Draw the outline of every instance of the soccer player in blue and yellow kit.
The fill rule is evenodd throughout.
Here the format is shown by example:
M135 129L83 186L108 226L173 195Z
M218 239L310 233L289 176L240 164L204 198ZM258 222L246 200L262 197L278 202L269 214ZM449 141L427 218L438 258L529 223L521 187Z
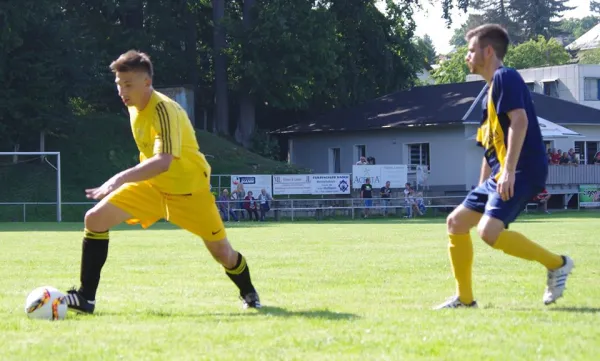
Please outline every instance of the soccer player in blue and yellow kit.
M494 24L486 24L469 31L466 36L468 43L467 64L471 72L482 76L486 82L486 95L483 100L483 118L477 133L477 142L485 149L481 169L479 186L472 190L461 205L447 217L447 229L449 237L449 253L453 272L457 285L457 295L435 308L478 307L472 292L472 274L473 252L470 230L476 226L480 237L490 246L507 254L526 260L537 261L547 269L547 284L543 297L544 304L551 304L563 295L567 278L575 264L570 258L550 252L518 232L507 229L509 224L513 222L532 198L544 188L548 172L547 156L533 103L528 89L517 70L503 66L503 59L508 49L509 39L506 29Z
M120 97L129 110L132 133L139 152L140 164L114 175L100 187L86 190L87 197L99 201L85 216L85 232L83 240L80 280L81 288L69 290L65 298L70 309L85 313L93 313L102 268L107 258L109 241L109 229L123 222L138 224L145 228L163 218L203 239L205 245L215 259L225 268L225 272L239 289L244 308L261 308L259 297L252 283L247 262L243 255L233 249L227 239L226 232L210 189L210 179L211 167L199 149L194 129L185 111L172 99L154 90L152 85L153 67L148 55L137 51L127 51L110 65Z

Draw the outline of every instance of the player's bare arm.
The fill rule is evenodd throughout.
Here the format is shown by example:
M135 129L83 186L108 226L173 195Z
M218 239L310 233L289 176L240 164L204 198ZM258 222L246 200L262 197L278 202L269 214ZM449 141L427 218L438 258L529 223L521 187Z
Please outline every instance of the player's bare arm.
M480 184L482 184L486 179L490 177L491 173L491 169L485 157L483 157L480 173L479 185Z
M504 201L509 200L514 194L515 172L526 134L528 123L527 115L524 109L515 109L507 113L510 119L510 123L508 132L507 153L506 162L502 171L501 176L498 182L498 191Z
M101 186L96 188L86 189L86 196L91 199L98 200L102 199L125 183L137 182L147 180L157 176L162 173L167 172L173 159L172 154L159 153L137 165L119 173L112 177Z

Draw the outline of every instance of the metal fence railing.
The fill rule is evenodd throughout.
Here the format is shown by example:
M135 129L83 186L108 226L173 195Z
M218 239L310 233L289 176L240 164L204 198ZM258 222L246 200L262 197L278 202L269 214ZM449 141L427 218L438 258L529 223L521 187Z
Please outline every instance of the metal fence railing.
M361 199L363 198L315 198L311 199L283 198L276 198L268 202L268 209L260 204L260 200L255 200L253 208L247 206L251 203L237 200L215 201L224 220L247 220L251 217L257 220L262 219L279 221L283 220L339 218L355 219L366 215L398 217L412 217L424 214L432 215L449 213L464 200L464 194L454 196L420 197L408 200L403 197ZM0 202L0 221L28 222L32 219L36 221L51 221L56 220L56 202ZM64 221L81 221L86 211L97 202L62 202L62 208ZM532 200L525 210L537 207L537 203ZM13 207L12 212L6 212L6 207Z

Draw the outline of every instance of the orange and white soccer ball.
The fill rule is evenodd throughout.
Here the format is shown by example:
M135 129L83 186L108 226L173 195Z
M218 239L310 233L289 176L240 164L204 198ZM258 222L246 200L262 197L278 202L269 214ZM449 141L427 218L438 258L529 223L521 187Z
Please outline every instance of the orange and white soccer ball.
M49 286L45 286L34 289L27 297L25 305L25 311L28 317L32 319L55 320L63 320L66 316L68 308L65 299L64 301L65 294L53 287Z

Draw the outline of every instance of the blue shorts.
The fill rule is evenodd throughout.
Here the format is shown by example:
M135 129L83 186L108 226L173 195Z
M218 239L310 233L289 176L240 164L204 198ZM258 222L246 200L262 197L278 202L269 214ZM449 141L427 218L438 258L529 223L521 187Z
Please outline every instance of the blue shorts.
M372 199L365 199L364 201L365 207L372 207Z
M506 228L512 223L525 208L528 203L532 201L534 197L544 189L544 186L530 181L518 173L515 180L514 193L513 197L506 201L503 201L500 195L497 191L497 181L493 178L489 178L484 182L469 193L462 204L467 208L474 211L500 220L504 223Z

